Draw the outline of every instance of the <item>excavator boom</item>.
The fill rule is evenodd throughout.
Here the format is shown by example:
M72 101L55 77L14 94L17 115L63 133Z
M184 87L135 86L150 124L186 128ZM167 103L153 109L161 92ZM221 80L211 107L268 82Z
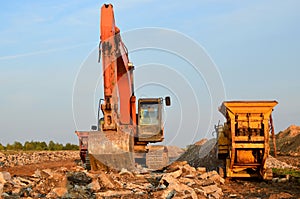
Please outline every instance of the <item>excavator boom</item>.
M104 82L104 97L105 103L103 107L101 107L104 115L104 129L111 129L116 126L117 119L119 119L121 124L132 124L131 116L135 114L135 108L134 110L130 107L135 107L135 103L130 103L130 99L133 94L133 66L129 61L127 51L125 46L122 41L120 34L120 30L115 24L113 8L112 4L104 4L101 9L101 19L100 17L101 25L100 30L101 34L100 38L101 42L102 62ZM118 112L110 112L111 108L115 109L119 108ZM113 113L118 114L119 118L115 115L112 115ZM120 106L118 108L118 101Z

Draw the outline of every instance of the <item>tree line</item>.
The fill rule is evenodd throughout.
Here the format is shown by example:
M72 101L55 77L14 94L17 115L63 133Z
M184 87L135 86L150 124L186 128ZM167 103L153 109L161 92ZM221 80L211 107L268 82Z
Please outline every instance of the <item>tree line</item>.
M12 144L2 145L0 142L0 150L15 150L34 151L38 151L47 150L51 151L66 150L79 150L79 146L74 144L68 143L67 143L64 145L60 143L56 143L53 141L49 141L49 143L37 141L27 141L23 144L20 142L16 141Z

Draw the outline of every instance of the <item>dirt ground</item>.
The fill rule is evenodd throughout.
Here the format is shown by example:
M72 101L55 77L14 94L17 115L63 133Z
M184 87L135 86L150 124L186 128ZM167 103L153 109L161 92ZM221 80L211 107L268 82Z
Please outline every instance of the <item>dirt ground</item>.
M281 182L274 182L270 181L268 182L257 179L226 179L226 183L223 185L221 187L224 193L223 198L245 198L249 199L260 198L268 198L272 199L287 198L300 198L300 184L299 179L295 181ZM29 176L33 174L35 170L40 169L44 169L49 168L53 169L61 167L69 168L74 167L79 160L71 159L62 161L52 162L50 161L37 164L26 165L22 166L18 166L5 168L5 167L0 168L0 171L8 171L13 176ZM284 156L279 156L278 159L298 167L300 169L299 165L300 163L300 157Z
M225 184L221 186L224 194L223 198L243 198L247 199L268 198L272 199L291 198L300 198L300 180L298 179L293 180L285 182L280 182L264 181L257 179L226 179ZM300 157L286 156L278 156L277 159L284 162L296 167L300 170Z
M283 183L275 182L267 182L255 179L236 179L228 180L227 178L225 184L221 186L224 194L223 198L243 198L247 199L268 198L272 199L287 198L300 198L300 182L281 182Z
M37 169L43 170L41 169L53 169L57 168L64 167L68 169L72 167L76 166L76 162L78 162L81 160L69 159L67 160L55 161L51 161L43 162L36 164L25 165L21 166L7 167L0 167L0 171L8 171L11 175L12 176L32 176Z

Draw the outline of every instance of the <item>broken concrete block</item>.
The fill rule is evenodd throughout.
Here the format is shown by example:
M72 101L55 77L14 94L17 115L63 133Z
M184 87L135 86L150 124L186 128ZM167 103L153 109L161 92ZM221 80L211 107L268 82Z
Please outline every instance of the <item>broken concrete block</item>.
M196 169L197 173L201 174L206 173L206 168L204 167L199 167Z
M54 193L59 197L61 197L65 195L68 191L66 187L56 187L51 191Z
M219 190L220 188L215 184L213 185L212 185L201 187L201 188L204 192L205 195L211 194Z
M183 177L179 179L179 182L186 185L191 186L195 184L196 184L194 180L189 178L183 178Z
M209 179L213 180L214 182L220 184L224 184L225 180L219 175L216 173L217 174L213 173L212 173L209 175Z
M130 177L134 177L133 173L124 168L123 167L119 173L121 175L128 175Z
M67 174L67 179L72 182L79 185L86 185L92 182L92 179L83 172L71 172Z
M1 173L0 171L0 183L5 184L6 182L10 182L11 181L11 177L10 173L6 171L2 171Z
M93 179L91 183L87 185L88 188L94 191L97 191L101 189L99 188L101 188L99 183L97 179Z
M108 175L103 172L100 172L98 178L99 183L100 187L107 188L112 188L110 189L118 188L121 186L113 180L111 176Z
M196 172L197 173L195 168L190 166L189 164L185 164L182 168L183 176L185 176L189 175L196 176Z
M207 179L208 177L208 173L204 173L202 174L197 178L202 179Z
M153 176L144 178L155 188L158 187L159 183L160 185L160 180L161 180L163 176L161 175L157 176Z
M174 178L179 178L182 174L183 172L180 168L179 170L169 173L168 174Z
M0 183L0 197L2 195L3 191L4 184Z
M100 199L105 198L121 198L132 194L133 193L129 190L120 191L116 191L108 190L109 191L95 193L97 199L100 198L98 199L102 198Z

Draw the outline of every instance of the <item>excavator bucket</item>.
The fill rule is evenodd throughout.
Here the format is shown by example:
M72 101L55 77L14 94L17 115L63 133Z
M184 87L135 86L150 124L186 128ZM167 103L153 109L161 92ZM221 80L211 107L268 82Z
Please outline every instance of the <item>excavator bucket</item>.
M133 138L130 132L126 132L122 131L91 131L89 135L88 142L88 150L90 161L91 169L95 171L98 170L102 170L113 169L120 170L125 167L128 170L134 170L133 143Z

